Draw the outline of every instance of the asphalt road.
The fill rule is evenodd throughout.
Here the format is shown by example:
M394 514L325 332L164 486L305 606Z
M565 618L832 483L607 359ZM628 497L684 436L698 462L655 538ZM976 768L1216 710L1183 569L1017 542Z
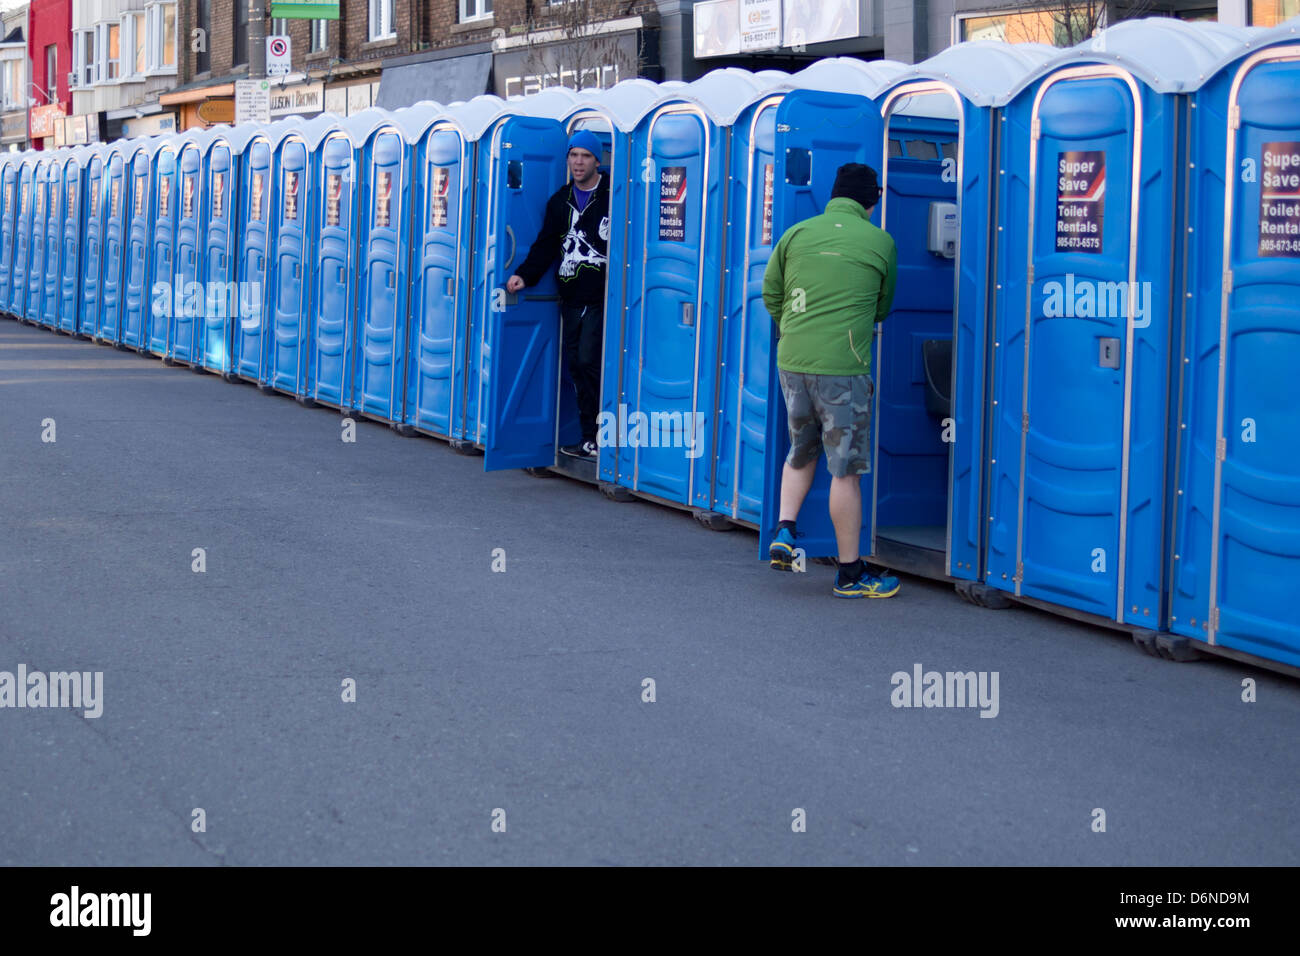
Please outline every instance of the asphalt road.
M1227 661L1176 664L1144 656L1124 636L1028 610L989 611L964 604L947 586L907 577L891 601L834 601L829 568L780 576L756 559L756 535L707 532L688 516L647 502L613 503L579 482L482 471L482 460L363 421L344 444L338 413L0 319L0 671L103 671L102 716L91 719L69 709L0 709L0 864L1299 864L1300 681ZM998 709L893 707L891 675L927 670L998 672ZM1255 681L1256 702L1242 702L1245 678ZM504 549L506 571L493 572L493 549ZM654 679L655 702L643 702L643 679ZM206 571L194 572L194 548L204 548Z

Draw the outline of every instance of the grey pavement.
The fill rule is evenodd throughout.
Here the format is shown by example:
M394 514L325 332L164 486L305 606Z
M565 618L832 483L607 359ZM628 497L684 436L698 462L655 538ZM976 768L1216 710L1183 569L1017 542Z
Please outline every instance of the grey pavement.
M1300 681L1229 661L1177 664L1143 656L1125 636L1027 609L991 611L964 604L947 585L908 577L891 601L834 601L829 568L780 576L758 561L752 532L710 533L683 513L645 502L613 503L580 482L482 471L482 460L364 421L344 444L337 413L0 318L0 671L103 671L103 716L92 720L66 709L0 709L0 864L886 864L1299 864ZM891 674L924 669L999 673L999 713L891 706ZM1255 680L1257 702L1242 702L1244 678ZM192 571L193 549L205 548L206 571ZM55 442L42 442L43 419L55 419ZM655 702L642 702L643 679L655 680ZM1106 832L1093 832L1094 808L1105 810ZM506 572L491 570L496 548L505 550ZM356 702L343 701L344 680L356 681ZM491 829L495 809L505 810L505 833ZM806 814L806 832L792 830L796 807Z

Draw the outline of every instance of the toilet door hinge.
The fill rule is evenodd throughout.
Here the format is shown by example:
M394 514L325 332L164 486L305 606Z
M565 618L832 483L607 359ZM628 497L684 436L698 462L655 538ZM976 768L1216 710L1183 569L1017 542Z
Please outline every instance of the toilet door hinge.
M1022 431L1026 433L1029 431L1029 415L1026 413L1022 415Z

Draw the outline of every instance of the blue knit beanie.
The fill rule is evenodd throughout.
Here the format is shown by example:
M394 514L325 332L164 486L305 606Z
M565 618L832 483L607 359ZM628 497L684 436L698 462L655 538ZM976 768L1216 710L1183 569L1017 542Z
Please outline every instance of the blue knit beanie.
M599 138L589 130L578 130L571 137L568 143L568 149L581 149L590 153L599 160L602 155L603 151Z

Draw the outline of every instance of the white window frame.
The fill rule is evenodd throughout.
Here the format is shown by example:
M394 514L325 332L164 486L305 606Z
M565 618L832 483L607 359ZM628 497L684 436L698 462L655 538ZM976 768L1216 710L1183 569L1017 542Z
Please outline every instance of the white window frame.
M368 37L371 42L396 38L395 15L395 0L369 0L368 7Z
M2 94L3 108L7 111L27 108L26 102L22 99L23 89L23 60L16 58L9 58L0 62L0 82L3 86Z
M142 79L148 71L148 63L147 40L148 36L147 17L144 11L125 11L120 18L119 38L121 55L121 64L119 78L125 80ZM145 50L145 60L141 70L136 70L136 50L138 45Z
M146 48L146 71L148 75L173 75L177 73L177 67L179 39L179 23L177 6L174 0L167 0L167 2L148 3L145 8L147 37ZM173 14L173 40L172 61L170 65L164 63L163 46L165 16L163 10L171 6Z
M121 53L122 49L120 21L102 21L95 24L94 50L96 59L96 74L100 84L116 84L120 82L122 74L121 65ZM110 30L115 27L118 29L119 57L115 60L108 57Z
M288 18L271 18L268 36L281 35L288 35L289 31L288 27L289 23Z
M79 88L90 87L96 85L98 81L97 65L94 54L96 31L94 27L75 31L73 35L73 46L74 50L73 59L74 71L77 75ZM90 41L90 49L87 51L87 41Z
M459 22L463 23L494 18L494 11L487 8L492 4L492 0L458 0Z
M316 19L311 22L311 38L309 42L309 52L323 52L329 50L329 19Z

